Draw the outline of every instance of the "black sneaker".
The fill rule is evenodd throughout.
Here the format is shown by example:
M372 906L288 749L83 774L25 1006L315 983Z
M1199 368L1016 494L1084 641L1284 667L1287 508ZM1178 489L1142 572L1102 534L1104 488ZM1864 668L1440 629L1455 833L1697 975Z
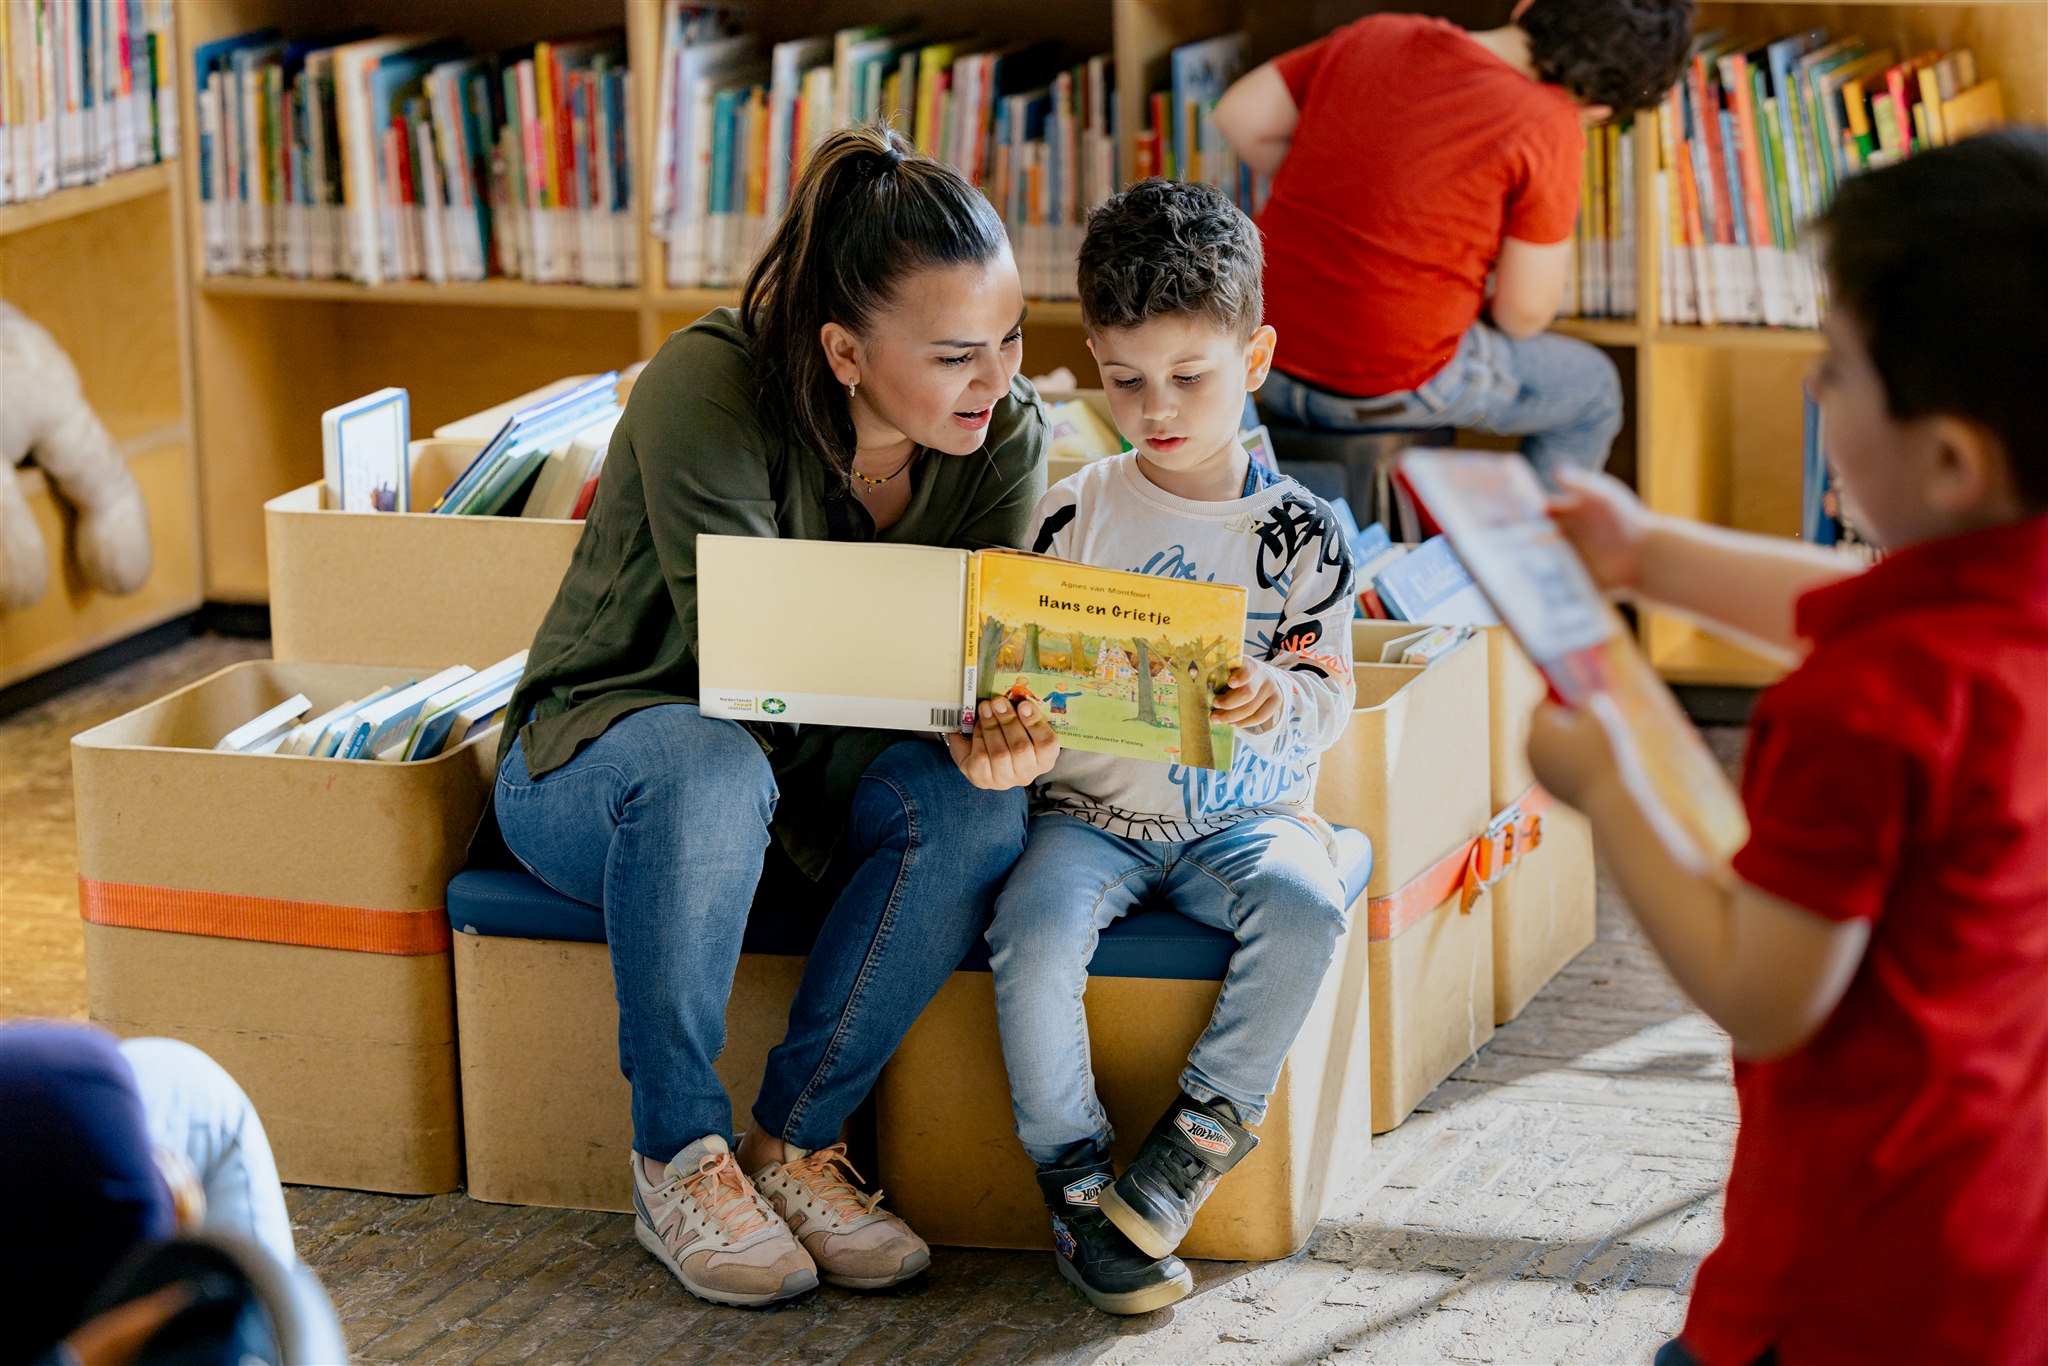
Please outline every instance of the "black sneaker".
M1038 1179L1049 1211L1060 1272L1098 1309L1117 1315L1141 1314L1173 1304L1193 1291L1192 1275L1178 1257L1155 1259L1143 1255L1109 1221L1098 1206L1099 1196L1111 1185L1112 1169L1106 1158L1081 1165L1039 1168Z
M1226 1102L1203 1103L1183 1093L1155 1126L1127 1171L1098 1197L1103 1214L1146 1255L1165 1258L1182 1242L1197 1212L1218 1181L1259 1143L1239 1122L1234 1108Z

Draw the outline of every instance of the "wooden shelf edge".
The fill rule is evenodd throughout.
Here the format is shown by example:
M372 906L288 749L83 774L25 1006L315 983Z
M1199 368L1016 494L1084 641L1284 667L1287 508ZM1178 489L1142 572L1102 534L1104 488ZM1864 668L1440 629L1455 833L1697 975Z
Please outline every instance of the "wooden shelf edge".
M174 162L165 162L124 172L94 184L65 189L40 199L0 206L0 239L167 191L170 187Z
M657 312L698 316L720 307L739 307L740 290L708 287L677 287L659 286L650 293L651 306ZM1028 325L1080 326L1081 322L1080 304L1075 300L1027 299Z
M1744 325L1718 325L1710 326L1661 324L1650 334L1653 344L1713 348L1782 351L1798 354L1816 354L1825 348L1825 339L1818 330Z
M1562 317L1554 320L1549 330L1559 334L1603 346L1629 347L1641 344L1643 328L1640 322L1634 319L1616 318Z
M630 288L612 289L578 285L541 285L509 280L440 284L411 281L369 287L352 281L223 275L202 276L198 291L209 297L387 304L420 304L469 307L504 307L625 312L638 311L642 302L640 291Z
M7 688L139 635L197 611L204 605L204 598L196 592L168 603L157 610L91 635L64 642L63 646L11 662L0 661L0 688ZM60 591L54 584L49 591Z

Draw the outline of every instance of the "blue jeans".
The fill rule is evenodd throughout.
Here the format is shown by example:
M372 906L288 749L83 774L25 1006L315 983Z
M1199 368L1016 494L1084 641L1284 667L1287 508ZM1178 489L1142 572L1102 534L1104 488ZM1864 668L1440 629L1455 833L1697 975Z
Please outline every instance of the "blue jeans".
M1320 838L1303 823L1284 817L1249 818L1221 833L1181 844L1123 839L1060 812L1035 816L1025 854L999 897L989 937L1001 1039L1019 1138L1034 1162L1048 1165L1076 1142L1108 1145L1113 1131L1095 1090L1083 999L1088 969L1100 932L1153 896L1163 898L1181 915L1233 934L1238 944L1212 1015L1180 1078L1181 1089L1202 1102L1230 1101L1248 1126L1261 1122L1282 1064L1313 1003L1347 914L1341 880Z
M1370 398L1353 398L1330 393L1274 370L1256 396L1260 409L1298 427L1340 432L1458 427L1523 438L1521 450L1547 482L1563 463L1597 471L1603 467L1622 424L1623 406L1619 374L1606 354L1588 343L1548 333L1518 341L1484 322L1475 322L1463 337L1451 362L1417 389Z
M631 1086L635 1151L663 1161L708 1133L733 1138L731 1105L712 1065L724 1045L726 1007L767 850L779 789L762 748L738 723L703 716L695 705L669 704L629 713L563 766L535 780L515 743L496 782L495 807L507 845L528 871L564 895L603 907L620 1016L619 1063ZM978 791L961 776L942 745L908 737L875 760L856 786L836 875L845 877L808 956L786 1035L770 1055L752 1118L768 1132L805 1149L833 1143L910 1026L985 926L994 895L1024 847L1026 795Z

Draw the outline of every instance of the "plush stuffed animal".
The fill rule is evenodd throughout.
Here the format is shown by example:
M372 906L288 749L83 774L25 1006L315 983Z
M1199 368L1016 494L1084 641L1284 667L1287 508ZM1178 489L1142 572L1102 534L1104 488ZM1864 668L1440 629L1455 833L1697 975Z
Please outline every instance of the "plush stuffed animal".
M87 583L107 593L125 594L140 588L149 576L152 558L147 510L140 489L84 395L74 365L49 333L13 306L0 302L0 462L0 610L25 608L39 600L47 588L49 556L14 467L33 457L59 495L77 511L74 554Z

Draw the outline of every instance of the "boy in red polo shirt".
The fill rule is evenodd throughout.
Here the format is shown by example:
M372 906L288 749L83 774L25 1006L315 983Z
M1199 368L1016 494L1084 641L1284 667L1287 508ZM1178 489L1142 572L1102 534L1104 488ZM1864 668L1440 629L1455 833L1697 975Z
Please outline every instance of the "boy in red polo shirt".
M1756 705L1742 791L1752 832L1729 868L1671 848L1595 713L1541 712L1530 750L1540 781L1591 818L1603 859L1681 987L1732 1036L1741 1116L1719 1246L1701 1266L1683 1334L1658 1357L1664 1363L2048 1362L2048 430L2039 413L2048 344L2048 131L2033 128L1975 138L1848 181L1822 223L1832 289L1826 353L1811 378L1850 515L1890 556L1859 572L1823 550L1650 516L1610 479L1573 478L1554 515L1600 579L1774 647L1798 667Z
M1276 421L1336 432L1457 426L1523 437L1523 451L1547 481L1561 464L1600 469L1621 424L1623 398L1614 364L1592 345L1545 333L1561 302L1579 197L1583 123L1654 106L1676 78L1690 41L1691 0L1521 0L1504 28L1470 33L1442 20L1405 15L1369 16L1260 67L1232 86L1214 112L1218 129L1247 165L1274 178L1258 222L1265 240L1267 320L1288 340L1284 358L1256 399Z

